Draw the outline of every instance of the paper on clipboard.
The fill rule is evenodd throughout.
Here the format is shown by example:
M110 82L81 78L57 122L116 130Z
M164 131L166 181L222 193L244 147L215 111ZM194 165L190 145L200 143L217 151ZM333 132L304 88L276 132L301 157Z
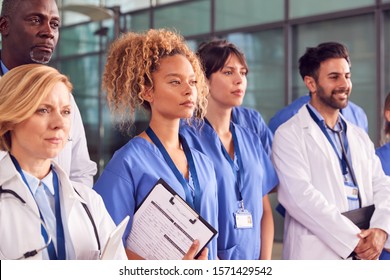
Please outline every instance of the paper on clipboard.
M127 225L129 220L129 216L126 216L118 226L114 229L110 235L108 240L103 250L103 252L100 259L103 260L111 260L115 259L117 252L118 248L120 247L120 243L122 243L122 238Z
M147 196L135 213L133 218L132 229L126 241L126 247L143 258L151 260L173 260L182 259L192 244L195 239L199 239L200 245L197 255L217 233L212 226L199 215L164 181L161 178Z

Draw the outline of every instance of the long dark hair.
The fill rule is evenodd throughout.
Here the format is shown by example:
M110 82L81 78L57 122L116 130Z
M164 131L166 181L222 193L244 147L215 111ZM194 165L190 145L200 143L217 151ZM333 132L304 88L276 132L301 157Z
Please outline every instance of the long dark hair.
M390 138L390 120L389 122L386 118L386 116L383 117L385 117L385 125L384 130L385 136ZM390 92L389 92L385 100L384 109L384 114L385 116L386 111L390 111Z

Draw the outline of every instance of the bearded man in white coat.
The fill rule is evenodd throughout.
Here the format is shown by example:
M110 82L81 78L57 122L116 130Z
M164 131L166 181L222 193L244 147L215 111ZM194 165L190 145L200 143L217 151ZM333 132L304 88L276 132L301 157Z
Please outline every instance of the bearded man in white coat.
M388 236L390 232L390 178L383 173L380 161L375 154L374 145L363 130L349 122L340 114L340 110L347 106L352 87L348 49L340 43L328 42L308 49L299 61L299 70L305 84L312 96L310 102L301 108L297 114L277 129L273 144L272 157L279 177L278 198L280 202L286 209L283 255L283 259L346 259L350 258L363 259L377 259L383 249L390 248ZM374 204L375 210L369 221L369 229L361 229L341 213L362 208Z

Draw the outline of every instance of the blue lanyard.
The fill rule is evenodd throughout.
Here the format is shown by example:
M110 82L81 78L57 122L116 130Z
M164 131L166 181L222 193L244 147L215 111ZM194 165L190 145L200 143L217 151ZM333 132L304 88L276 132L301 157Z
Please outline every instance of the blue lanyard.
M179 135L179 140L182 145L186 158L188 162L190 173L193 179L194 185L194 196L192 195L188 185L184 177L177 168L176 166L163 145L157 136L151 128L152 127L148 127L145 132L160 151L168 165L178 180L181 184L185 192L186 196L186 200L190 205L193 208L199 213L200 211L200 186L194 162L191 151L185 138Z
M57 248L57 253L56 253L53 242L49 243L48 250L49 258L52 260L65 260L66 255L65 250L65 243L64 232L61 215L60 201L59 192L59 186L58 177L55 171L52 168L53 176L53 182L55 193L55 206L56 226ZM14 156L10 155L13 162L17 170L20 174L24 182L27 186L34 198L34 196L31 190L22 170L19 164ZM41 225L41 233L44 238L45 242L47 242L48 238L47 232L44 229L43 225ZM40 210L39 209L40 217L44 222L44 219Z
M339 160L342 173L344 175L348 174L347 167L347 161L346 154L345 156L343 152L341 157L339 156L338 151L335 145L327 131L326 126L324 123L319 120L319 119L311 109L307 104L306 106L310 115L320 128L324 134L334 150ZM344 122L345 132L346 133L347 128L345 123ZM342 145L343 147L343 143L339 143Z
M234 163L234 160L232 159L224 146L221 141L220 141L222 153L230 165L234 174L236 175L236 188L238 195L239 202L243 200L242 193L242 189L243 185L242 180L241 173L243 170L243 166L242 159L235 129L233 122L230 122L230 130L232 134L234 149L236 157L237 157L238 169ZM208 124L213 130L213 128L210 122L205 118L205 123Z
M352 179L355 186L358 187L357 181L352 165L349 161L347 157L347 148L348 150L347 142L347 138L345 137L345 141L342 141L342 136L344 135L339 135L342 133L342 129L344 126L345 134L346 135L347 130L347 126L344 120L341 119L342 125L340 122L340 131L335 131L338 134L342 151L342 157L340 158L336 147L329 135L327 131L325 123L320 121L319 119L310 108L307 104L306 106L307 108L309 113L312 118L317 124L325 135L328 140L332 146L335 152L339 159L342 173L345 175L348 173L347 168L348 167ZM360 192L359 190L358 195L359 205L361 205L361 201ZM334 131L332 128L331 130Z

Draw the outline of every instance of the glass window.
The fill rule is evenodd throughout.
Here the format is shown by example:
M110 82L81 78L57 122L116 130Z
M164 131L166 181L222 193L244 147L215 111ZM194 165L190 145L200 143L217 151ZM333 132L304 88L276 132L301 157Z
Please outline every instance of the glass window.
M283 31L281 28L254 33L231 33L224 38L233 43L245 54L249 68L248 83L243 105L249 107L253 108L259 111L267 123L277 110L284 106L284 62L285 58L284 47ZM187 41L192 50L196 51L199 44L209 39L205 38L203 39L193 40Z
M105 6L109 7L116 6L120 6L121 8L121 12L136 11L134 10L142 9L150 7L150 0L138 0L134 1L124 0L106 0L105 2Z
M156 0L156 4L159 5L161 5L169 3L177 2L184 1L182 0Z
M184 3L180 3L174 6L170 6L158 8L155 9L154 16L154 28L167 28L174 29L178 31L184 36L188 36L210 32L210 0L199 0L194 2Z
M320 43L328 41L337 41L346 45L349 49L352 67L351 69L353 88L351 96L352 101L362 107L367 115L369 123L369 133L372 140L377 144L377 121L376 88L376 68L375 25L374 16L370 14L362 16L345 18L336 20L325 21L311 24L306 24L295 27L293 36L294 40L293 53L293 99L309 92L303 83L298 70L298 59L302 56L305 51L306 47L316 46Z
M150 27L150 14L151 13L148 11L137 13L126 15L126 27L128 31L139 32L145 31L149 29Z
M62 28L60 32L60 37L57 50L61 56L67 56L84 54L86 53L99 51L99 36L95 35L95 32L98 32L101 28L100 23L96 22L91 23L79 25L71 27Z
M189 46L192 51L196 52L198 48L201 43L207 42L211 39L208 37L202 37L204 38L199 38L191 40L186 40L187 45Z
M247 89L243 105L258 110L262 115L266 122L272 117L276 109L284 105L284 50L283 29L276 29L253 33L235 33L227 35L227 40L235 44L244 52L249 66L248 83Z
M326 1L322 0L290 0L290 10L289 17L292 18L302 17L315 15L324 13L328 13L338 11L363 7L365 6L374 5L376 1L374 0L357 0L351 1L329 0Z
M75 59L68 59L61 63L60 71L65 74L68 75L74 87L73 94L75 98L83 120L84 128L86 133L89 151L91 159L104 166L112 156L115 150L119 148L128 138L120 133L116 128L113 121L109 110L106 104L105 93L101 92L102 101L99 105L99 94L101 82L100 77L104 70L105 58L103 55L99 60L99 55L91 55ZM100 123L104 131L102 137L100 134ZM101 68L97 67L100 60ZM101 113L101 124L99 119Z
M99 60L98 55L90 55L88 56L80 57L72 59L68 59L61 61L60 69L59 70L70 78L74 88L73 93L81 112L84 122L87 122L96 125L98 120L97 115L98 107L92 106L83 99L90 98L98 98L99 89L100 87L100 76L98 64ZM105 61L104 57L101 61Z
M284 20L284 0L275 0L271 1L265 0L245 0L241 1L231 0L215 0L215 30L218 31L265 23Z
M68 76L73 85L73 95L75 99L82 118L87 138L89 152L92 160L98 163L99 127L99 111L98 96L100 84L98 63L99 59L97 55L92 56L86 56L81 58L69 59L61 61L60 71Z

